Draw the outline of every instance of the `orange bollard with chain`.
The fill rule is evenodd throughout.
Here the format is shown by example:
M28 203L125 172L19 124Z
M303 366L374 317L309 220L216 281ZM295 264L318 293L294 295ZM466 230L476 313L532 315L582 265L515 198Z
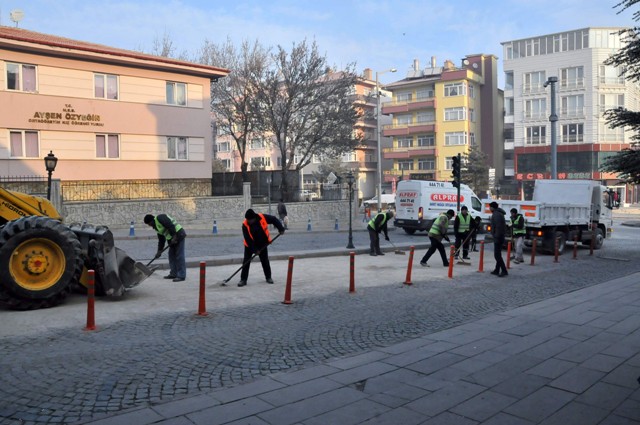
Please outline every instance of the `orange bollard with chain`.
M455 249L454 245L451 245L450 250L449 264L448 271L448 277L451 278L453 277L453 265L454 261Z
M535 265L535 260L536 250L537 240L535 237L532 242L531 260L530 265Z
M350 280L349 293L355 293L355 252L350 252Z
M510 269L510 264L512 247L512 243L510 240L507 245L507 255L506 268L509 269Z
M200 273L199 300L197 316L208 316L208 313L206 311L205 288L206 266L206 262L201 260L200 265Z
M574 260L577 259L577 241L578 237L576 234L574 237L573 254L573 258Z
M414 252L414 246L411 246L409 256L407 269L406 278L404 284L407 285L412 285L411 278L413 260Z
M96 330L95 319L95 270L88 270L87 295L87 319L85 328L82 330L89 331Z
M480 244L479 264L478 268L478 272L483 272L484 258L484 241L481 241Z
M294 258L295 257L291 256L289 258L287 278L286 284L285 295L284 299L283 304L292 304L291 298L292 292L292 276L293 270Z

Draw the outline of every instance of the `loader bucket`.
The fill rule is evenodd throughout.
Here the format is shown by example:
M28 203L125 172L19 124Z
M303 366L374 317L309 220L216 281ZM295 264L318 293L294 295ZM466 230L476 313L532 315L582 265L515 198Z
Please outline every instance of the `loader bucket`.
M109 296L122 296L127 289L133 288L149 276L153 271L132 259L125 251L115 247L112 233L106 226L95 226L88 224L73 224L69 227L77 236L80 241L85 258L85 268L95 270L96 278L96 287L97 293Z

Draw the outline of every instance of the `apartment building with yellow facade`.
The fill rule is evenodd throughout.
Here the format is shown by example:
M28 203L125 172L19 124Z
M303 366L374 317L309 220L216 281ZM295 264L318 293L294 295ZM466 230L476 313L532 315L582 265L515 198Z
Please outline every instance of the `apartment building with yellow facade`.
M62 180L193 179L211 177L211 157L213 138L210 113L210 83L229 74L226 69L151 55L0 25L0 177L42 176L45 172L42 158L52 151L59 160L54 176Z
M477 54L466 56L459 67L449 60L437 67L436 58L432 57L429 66L423 69L416 60L404 79L389 84L384 87L393 94L392 101L384 104L381 110L383 114L392 116L392 123L384 126L383 135L393 137L392 147L384 149L384 158L393 160L393 167L384 171L385 183L405 179L451 181L452 157L469 152L474 145L487 155L489 166L495 170L496 175L500 175L503 166L502 151L502 93L497 87L497 58L492 55Z

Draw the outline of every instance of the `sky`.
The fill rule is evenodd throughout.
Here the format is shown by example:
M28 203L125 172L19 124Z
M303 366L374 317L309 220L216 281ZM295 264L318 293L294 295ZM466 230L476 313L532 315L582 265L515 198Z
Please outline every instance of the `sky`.
M159 1L141 0L97 1L77 0L0 0L0 25L16 26L10 19L10 11L17 9L24 11L24 18L17 24L21 28L126 49L151 52L154 40L160 40L167 34L178 53L187 53L187 57L194 57L204 42L222 43L228 38L239 45L243 40L256 41L267 47L283 46L286 50L305 39L316 41L321 52L326 55L328 63L338 69L354 63L358 72L368 68L379 72L381 83L390 83L404 78L417 58L421 68L428 66L431 56L436 56L438 67L448 58L458 65L467 54L495 54L501 66L502 56L501 42L587 27L634 26L632 15L637 9L616 13L621 9L613 7L621 0L361 0L357 1L347 0L171 0ZM396 67L396 74L381 72Z

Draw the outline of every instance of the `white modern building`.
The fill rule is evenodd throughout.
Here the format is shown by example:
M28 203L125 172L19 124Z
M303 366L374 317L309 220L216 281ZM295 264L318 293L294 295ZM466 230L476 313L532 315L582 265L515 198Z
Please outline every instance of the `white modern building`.
M550 160L551 156L551 87L544 84L552 77L557 77L556 89L557 171L559 179L594 179L616 188L623 202L637 202L638 193L636 188L619 185L615 174L601 172L599 168L608 156L630 146L630 135L620 128L613 129L608 126L603 115L605 110L623 106L638 111L640 92L637 85L624 80L624 70L603 63L623 45L620 28L597 28L593 27L503 42L503 68L505 73L504 104L505 125L504 136L505 167L503 176L497 176L497 192L518 197L530 195L535 179L551 178Z

